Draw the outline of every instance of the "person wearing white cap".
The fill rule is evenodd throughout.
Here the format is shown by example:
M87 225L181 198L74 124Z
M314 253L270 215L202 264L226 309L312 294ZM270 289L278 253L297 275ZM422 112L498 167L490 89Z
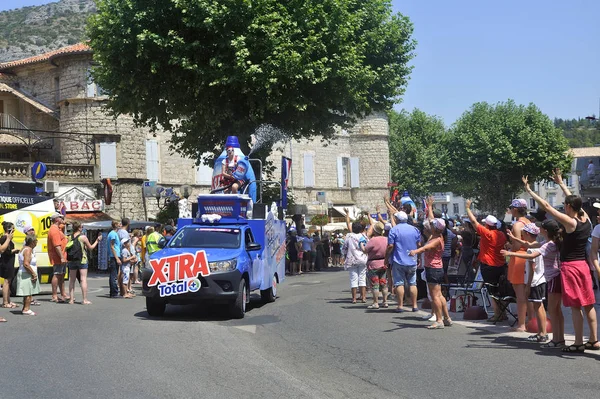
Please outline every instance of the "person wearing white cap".
M506 275L506 265L505 258L500 251L503 250L507 240L506 234L498 229L501 225L497 219L492 215L488 215L483 221L484 225L480 224L470 208L473 201L467 199L466 204L466 209L468 217L471 223L480 237L480 249L478 259L480 262L481 275L485 283L497 285L499 283L501 276ZM494 301L491 302L494 308L494 316L487 320L495 323L506 319L506 315L499 312L498 304Z
M128 299L134 297L135 295L129 293L127 288L128 286L131 270L131 262L136 260L136 255L131 253L129 243L130 239L127 237L121 238L121 264L120 268L119 281L121 292L121 297Z

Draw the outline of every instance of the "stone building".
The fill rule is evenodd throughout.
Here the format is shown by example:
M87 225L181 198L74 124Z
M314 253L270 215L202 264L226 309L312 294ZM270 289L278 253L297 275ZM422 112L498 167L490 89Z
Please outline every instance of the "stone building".
M350 131L340 130L331 142L325 143L318 139L276 145L270 159L280 168L282 155L292 158L292 171L290 179L290 190L297 204L307 204L307 218L316 214L329 214L333 220L342 216L344 207L349 208L353 216L360 210L374 211L377 204L383 204L383 197L389 193L387 185L390 180L389 151L389 126L387 116L383 113L375 113L360 121ZM276 175L280 175L279 168Z
M91 80L92 49L81 43L36 56L0 64L0 180L26 180L31 162L42 161L48 165L47 179L59 181L60 187L57 197L80 208L77 202L102 203L101 209L112 218L128 217L139 220L153 218L158 210L156 197L143 198L142 188L144 181L154 181L165 187L172 187L177 191L183 184L192 186L191 202L198 193L209 191L213 171L207 166L196 167L194 160L169 152L169 132L154 132L135 126L130 116L111 117L103 108L108 96ZM277 166L281 155L291 156L293 160L292 190L297 202L309 204L313 213L324 213L315 209L318 192L324 192L321 201L339 210L344 206L373 207L387 191L386 185L389 180L388 123L384 114L376 114L362 121L351 131L340 131L332 142L325 145L318 140L288 143L271 155ZM109 178L113 186L112 204L102 204L103 186L101 180Z

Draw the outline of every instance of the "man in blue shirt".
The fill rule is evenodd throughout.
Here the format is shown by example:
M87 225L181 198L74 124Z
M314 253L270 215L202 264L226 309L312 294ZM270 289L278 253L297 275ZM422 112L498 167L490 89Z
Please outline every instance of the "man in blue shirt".
M417 249L420 243L420 233L417 228L408 224L408 216L403 210L394 214L398 224L391 229L388 238L388 245L386 255L386 260L389 264L390 256L392 263L392 275L394 288L396 292L398 304L395 312L403 312L404 286L407 282L409 284L412 303L412 308L413 312L417 312L417 293L416 280L417 258L409 255L409 251Z
M118 283L118 274L120 270L121 262L120 255L121 257L121 240L117 231L121 227L121 223L114 219L111 224L112 229L107 236L108 260L109 282L110 298L119 298Z

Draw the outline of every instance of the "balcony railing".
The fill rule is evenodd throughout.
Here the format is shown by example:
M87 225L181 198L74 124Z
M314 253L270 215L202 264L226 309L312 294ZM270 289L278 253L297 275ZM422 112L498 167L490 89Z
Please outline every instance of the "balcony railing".
M47 168L46 179L52 180L56 180L60 182L81 183L92 183L99 180L96 172L95 165L66 164L46 163ZM0 179L5 180L29 180L31 164L27 162L0 162Z

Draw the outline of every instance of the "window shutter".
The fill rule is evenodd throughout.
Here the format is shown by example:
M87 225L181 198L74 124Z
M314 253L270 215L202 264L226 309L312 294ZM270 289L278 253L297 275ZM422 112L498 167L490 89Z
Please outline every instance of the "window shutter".
M89 69L87 72L86 93L86 97L95 97L96 95L96 85L93 80L92 77L91 72Z
M101 142L100 145L100 178L117 178L117 161L116 142Z
M155 140L146 140L146 152L147 174L147 179L151 181L159 181L159 169L158 146L158 142Z
M312 153L304 153L304 187L314 187L315 183L314 162L314 157Z
M344 176L343 165L343 161L342 157L338 157L337 160L337 169L338 183L338 187L344 187Z
M359 188L360 186L359 169L359 159L358 157L357 157L350 158L351 182L351 187L354 188Z

